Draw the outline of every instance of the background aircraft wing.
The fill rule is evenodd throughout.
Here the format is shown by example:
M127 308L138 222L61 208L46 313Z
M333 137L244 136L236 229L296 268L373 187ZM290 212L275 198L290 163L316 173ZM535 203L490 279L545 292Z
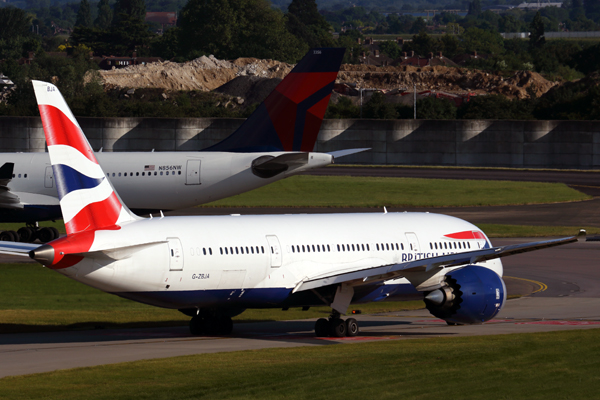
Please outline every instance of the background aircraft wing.
M41 246L40 244L30 243L14 242L4 241L0 241L0 254L16 255L19 256L29 257L28 252Z
M14 163L4 163L0 169L0 208L24 208L20 198L15 194L11 192L8 186L13 177Z
M387 265L337 273L333 275L308 277L298 284L293 292L315 289L321 287L344 283L356 286L363 284L371 284L401 277L407 272L429 271L434 268L453 267L467 265L512 255L585 240L585 231L581 230L577 236L557 239L496 247L441 256L420 259L403 263Z
M338 158L357 153L369 150L371 150L371 148L358 148L354 149L350 149L340 150L329 152L327 154L331 155L335 158L333 159Z

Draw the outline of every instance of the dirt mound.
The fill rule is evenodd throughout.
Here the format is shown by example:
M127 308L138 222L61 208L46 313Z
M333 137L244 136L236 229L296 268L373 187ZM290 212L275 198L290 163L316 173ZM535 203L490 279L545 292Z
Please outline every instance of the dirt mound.
M239 76L237 77L214 90L216 92L243 99L245 105L251 105L256 103L260 103L272 92L282 79L278 78L266 78L255 76Z
M483 71L441 66L425 67L402 66L398 67L389 66L385 67L343 65L338 77L338 81L352 84L359 88L396 89L412 90L415 84L418 91L433 90L454 93L501 94L510 98L528 98L527 89L531 88L537 97L545 93L557 83L547 80L537 73L529 71L519 71L508 77Z
M191 90L210 91L219 88L221 92L242 98L247 103L262 101L266 96L264 92L275 87L276 83L259 80L281 79L291 71L292 65L272 60L264 60L252 58L240 58L230 61L220 60L211 55L201 57L185 63L164 62L132 66L126 68L98 72L106 89L137 88L158 88L168 90ZM370 65L342 65L337 82L347 83L356 88L396 89L412 91L415 84L418 91L430 90L458 94L470 93L483 94L500 94L510 98L527 98L529 90L537 96L541 96L557 84L547 80L535 72L519 71L509 76L474 70L441 66L414 67L410 66L393 66L377 67ZM253 79L235 79L248 76ZM235 81L230 86L225 84Z
M232 61L220 60L211 55L201 57L185 63L161 62L142 65L136 65L125 68L106 71L99 71L100 78L106 89L135 88L159 88L167 90L192 90L211 91L239 76L257 76L265 78L283 78L293 67L289 64L273 60L263 60L247 58L242 58Z

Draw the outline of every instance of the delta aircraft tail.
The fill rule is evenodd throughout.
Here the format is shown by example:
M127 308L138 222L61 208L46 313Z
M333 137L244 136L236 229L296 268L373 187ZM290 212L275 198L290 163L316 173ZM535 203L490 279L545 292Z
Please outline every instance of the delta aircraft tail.
M231 135L215 145L202 151L242 152L291 151L313 151L339 70L345 50L344 48L312 48L247 120Z
M96 159L89 143L63 97L55 86L49 83L32 80L47 140L48 150L57 186L61 210L68 235L89 231L105 229L117 229L120 224L138 219L121 201Z

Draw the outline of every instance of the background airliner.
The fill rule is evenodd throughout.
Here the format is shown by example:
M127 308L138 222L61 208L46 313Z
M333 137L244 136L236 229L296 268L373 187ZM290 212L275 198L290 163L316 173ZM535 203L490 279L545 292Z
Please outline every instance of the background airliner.
M429 312L451 324L473 324L486 322L498 314L506 300L500 257L577 241L575 237L494 248L481 230L468 222L449 216L425 213L396 213L308 215L167 217L144 219L137 217L120 201L58 89L51 84L33 80L68 235L43 245L1 242L0 249L5 253L25 255L73 279L107 292L155 306L177 309L191 317L190 329L193 334L212 333L229 334L233 327L231 317L249 308L278 308L326 305L333 309L329 319L319 319L315 325L316 336L355 336L359 330L356 319L341 319L351 303L382 300L392 295L424 296Z
M311 152L314 147L345 49L333 48L311 50L295 67L248 119L231 135L219 143L201 152L133 152L97 153L96 157L127 206L139 214L185 208L227 197L254 189L306 170L331 164L334 159L360 150L347 150L328 154ZM0 240L33 241L38 238L43 242L58 238L58 231L47 228L36 231L34 222L61 218L54 173L47 153L1 153L0 161L0 222L24 222L29 224L17 231L0 232Z

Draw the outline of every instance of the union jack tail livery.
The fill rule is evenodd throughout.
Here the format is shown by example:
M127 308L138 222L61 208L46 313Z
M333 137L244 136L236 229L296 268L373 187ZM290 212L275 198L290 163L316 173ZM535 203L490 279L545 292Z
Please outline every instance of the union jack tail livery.
M32 80L47 140L48 150L58 190L60 205L68 235L88 231L103 229L116 229L124 222L136 220L136 216L121 202L97 161L91 148L79 125L58 89L53 84Z
M256 110L234 133L222 141L203 151L246 152L279 151L299 151L308 152L313 151L346 48L312 48Z

